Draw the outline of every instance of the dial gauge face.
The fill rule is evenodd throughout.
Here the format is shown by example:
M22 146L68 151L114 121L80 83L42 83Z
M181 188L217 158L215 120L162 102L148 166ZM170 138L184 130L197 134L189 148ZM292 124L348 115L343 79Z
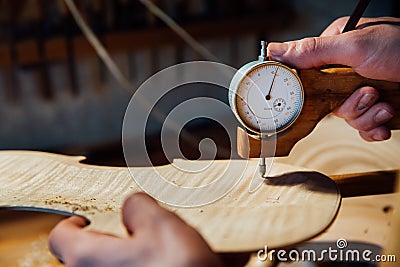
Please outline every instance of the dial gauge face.
M264 62L252 67L238 84L236 92L235 102L237 115L246 128L256 133L272 134L280 132L288 128L297 118L302 108L304 95L301 82L295 71L284 65L277 62Z

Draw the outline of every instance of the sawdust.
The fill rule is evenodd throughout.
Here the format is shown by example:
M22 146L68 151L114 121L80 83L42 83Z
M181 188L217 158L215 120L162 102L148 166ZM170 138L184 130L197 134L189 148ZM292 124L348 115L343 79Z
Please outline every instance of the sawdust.
M87 214L93 215L98 212L107 212L116 210L111 206L112 205L101 203L94 203L92 202L97 202L96 198L85 199L81 199L74 201L70 199L68 199L68 200L61 196L56 196L55 199L46 199L44 200L44 204L48 206L61 205L62 205L69 208L71 212L75 213L81 211L86 213Z

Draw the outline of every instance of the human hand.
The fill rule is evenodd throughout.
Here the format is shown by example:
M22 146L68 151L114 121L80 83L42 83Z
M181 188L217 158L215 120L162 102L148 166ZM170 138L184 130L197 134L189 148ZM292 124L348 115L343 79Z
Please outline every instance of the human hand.
M279 61L300 69L315 68L329 64L339 64L352 67L356 72L367 78L400 82L400 19L387 17L379 18L362 18L358 25L359 29L341 34L341 33L349 17L344 17L335 21L325 29L321 36L283 43L269 43L268 48L268 56L273 60ZM371 87L362 87L357 90L339 107L333 113L346 120L348 124L359 131L361 137L368 141L377 141L389 139L391 135L390 130L384 124L395 115L393 107L386 103L379 102L379 91Z
M211 250L199 233L173 213L162 208L150 197L142 193L138 193L131 196L125 201L122 210L124 224L129 234L128 239L99 233L83 228L88 224L84 218L76 216L71 217L59 223L53 230L50 235L49 247L53 254L61 260L68 266L83 266L87 267L94 266L98 267L105 266L117 267L122 266L157 267L161 266L170 267L217 267L221 266L219 259Z

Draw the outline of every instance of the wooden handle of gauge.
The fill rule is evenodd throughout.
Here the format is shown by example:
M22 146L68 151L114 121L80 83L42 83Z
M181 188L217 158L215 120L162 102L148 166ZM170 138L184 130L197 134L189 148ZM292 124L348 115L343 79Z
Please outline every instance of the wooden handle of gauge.
M397 115L386 124L391 129L400 129L400 85L399 83L370 79L363 77L354 72L351 68L331 68L322 70L312 69L299 70L299 75L303 85L304 91L304 101L303 108L299 116L293 125L276 139L276 147L275 156L287 156L294 145L300 140L309 134L323 117L330 113L357 89L363 86L371 86L379 90L380 95L379 100L390 103L394 108ZM238 154L244 158L250 158L269 157L274 156L267 153L271 150L261 152L262 142L268 147L270 141L262 141L258 138L248 134L242 129L238 127Z

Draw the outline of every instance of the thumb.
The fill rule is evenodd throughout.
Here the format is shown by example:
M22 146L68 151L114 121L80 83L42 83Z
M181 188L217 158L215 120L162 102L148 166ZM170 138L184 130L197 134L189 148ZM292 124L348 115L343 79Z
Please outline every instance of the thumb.
M123 221L126 228L129 234L133 234L140 231L147 231L154 232L154 228L159 224L163 223L169 219L176 216L172 213L166 210L159 205L154 199L147 195L143 193L135 193L128 197L125 201L122 209Z
M351 38L350 39L347 33L334 36L326 36L306 38L301 40L293 41L282 43L269 43L267 50L268 55L270 59L282 62L296 68L302 69L311 68L316 68L328 64L340 64L352 67L359 62L360 58L355 57L357 51L356 50Z
M63 220L55 226L55 228L51 231L49 239L49 249L58 259L62 260L65 255L76 245L79 239L80 234L80 230L84 228L89 222L85 218L78 216L73 216Z

